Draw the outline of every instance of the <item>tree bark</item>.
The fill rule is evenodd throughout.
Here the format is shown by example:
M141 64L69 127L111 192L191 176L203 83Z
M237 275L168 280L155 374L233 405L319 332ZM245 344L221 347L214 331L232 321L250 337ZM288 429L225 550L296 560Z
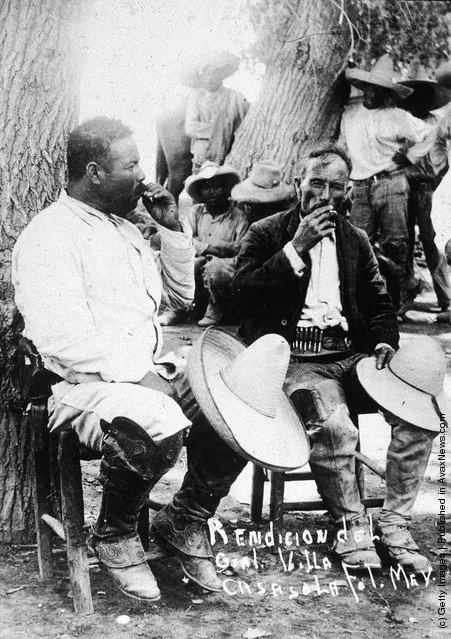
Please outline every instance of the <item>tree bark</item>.
M13 247L20 233L33 216L57 197L65 178L65 151L67 136L78 119L80 46L79 31L82 0L4 0L0 5L0 49L2 89L0 93L0 304L0 542L28 543L33 536L34 527L32 515L31 494L32 486L29 438L22 412L22 400L18 373L15 363L20 324L14 304L14 292L11 281L11 256Z
M343 73L351 48L351 28L345 13L341 13L339 0L318 0L314 2L303 0L282 0L278 2L269 2L257 30L264 29L260 36L264 49L266 69L259 98L252 106L238 132L231 152L225 161L238 169L244 178L255 161L270 159L282 165L284 179L288 181L298 174L302 161L309 149L320 141L328 141L336 132L347 90L343 77Z

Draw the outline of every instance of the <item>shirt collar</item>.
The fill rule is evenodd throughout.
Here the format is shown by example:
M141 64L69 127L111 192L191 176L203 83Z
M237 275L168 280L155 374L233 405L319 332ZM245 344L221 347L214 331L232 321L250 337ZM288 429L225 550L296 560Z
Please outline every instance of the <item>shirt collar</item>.
M69 196L65 190L63 190L60 195L60 199L64 205L65 205L85 222L92 226L95 218L102 222L106 221L112 223L116 226L119 226L122 222L121 218L113 214L106 214L73 197Z

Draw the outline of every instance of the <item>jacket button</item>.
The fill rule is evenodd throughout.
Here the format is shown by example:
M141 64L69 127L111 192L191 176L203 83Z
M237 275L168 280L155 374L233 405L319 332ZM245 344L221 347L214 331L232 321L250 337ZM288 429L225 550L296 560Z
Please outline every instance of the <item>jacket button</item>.
M288 322L287 321L286 319L282 319L281 321L281 325L284 326L286 326Z

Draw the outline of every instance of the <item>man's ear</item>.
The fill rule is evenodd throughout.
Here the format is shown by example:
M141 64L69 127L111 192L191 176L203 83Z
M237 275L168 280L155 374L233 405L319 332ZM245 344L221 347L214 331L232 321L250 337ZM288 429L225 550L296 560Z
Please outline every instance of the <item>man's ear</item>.
M104 176L105 172L103 168L99 164L94 161L90 161L86 166L86 174L94 184L100 184Z
M301 186L302 180L300 177L294 177L293 182L297 200L300 201L302 192Z

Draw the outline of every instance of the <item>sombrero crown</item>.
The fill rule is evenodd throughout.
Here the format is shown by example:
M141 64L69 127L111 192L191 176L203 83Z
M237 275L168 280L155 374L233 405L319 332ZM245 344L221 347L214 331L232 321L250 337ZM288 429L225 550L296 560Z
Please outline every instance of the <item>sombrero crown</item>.
M283 337L273 334L263 336L246 349L243 343L225 331L214 328L206 330L199 340L195 343L189 355L187 371L192 390L201 409L212 426L235 452L261 466L275 470L287 470L299 467L307 463L309 456L309 444L300 417L282 389L290 358L289 345Z
M370 84L382 87L392 91L398 95L402 100L411 94L414 90L396 82L393 62L389 56L386 54L377 60L370 72L355 68L351 69L346 69L345 75L349 82L358 88L362 88L363 84Z
M360 382L371 397L384 408L408 422L426 430L439 431L442 414L448 421L451 416L451 403L443 388L446 370L446 360L442 349L435 339L425 336L421 336L403 345L393 357L389 364L380 370L376 370L376 361L375 357L362 359L357 366L357 371Z

